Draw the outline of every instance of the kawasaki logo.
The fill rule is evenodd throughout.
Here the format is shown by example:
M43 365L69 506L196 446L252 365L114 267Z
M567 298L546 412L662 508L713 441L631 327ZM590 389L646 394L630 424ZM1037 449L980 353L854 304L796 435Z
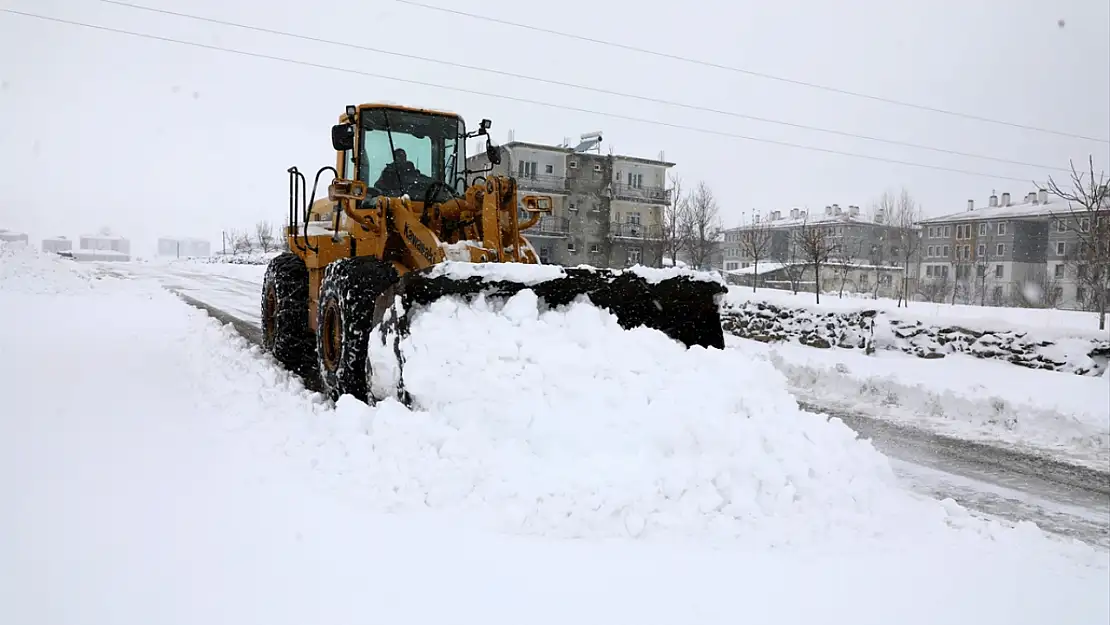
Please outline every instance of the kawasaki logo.
M430 264L435 262L433 253L416 235L411 229L406 221L403 231L406 240L422 254Z

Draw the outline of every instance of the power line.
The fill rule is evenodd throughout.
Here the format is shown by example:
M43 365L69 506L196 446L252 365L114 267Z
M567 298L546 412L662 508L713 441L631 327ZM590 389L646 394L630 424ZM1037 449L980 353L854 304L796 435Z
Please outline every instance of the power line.
M597 44L655 56L729 71L767 79L900 106L1027 130L1104 143L1110 143L1110 139L1105 139L1032 126L897 100L799 80L756 71L644 48L506 20L423 3L412 0L393 0L400 3L471 18Z
M98 0L104 3L118 6L247 30L354 49L493 74L571 88L716 114L848 137L953 155L1048 170L1071 172L1065 168L1032 163L883 138L762 117L646 96L632 94L533 76L509 72L389 50L245 24L140 5L118 0Z
M0 9L4 13L141 38L195 47L210 50L322 69L404 83L459 92L478 96L495 98L557 109L577 112L678 129L751 141L888 163L950 172L993 179L1032 183L1026 179L893 159L756 137L716 130L587 109L478 90L455 87L411 79L403 78L272 55L177 39L173 38L29 13L10 9Z

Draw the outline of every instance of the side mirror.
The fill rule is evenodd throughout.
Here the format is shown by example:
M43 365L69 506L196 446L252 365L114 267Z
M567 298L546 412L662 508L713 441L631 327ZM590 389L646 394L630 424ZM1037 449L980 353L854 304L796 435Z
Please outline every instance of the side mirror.
M332 143L335 150L341 152L353 149L354 145L354 126L351 124L339 124L332 127Z
M499 147L492 145L487 139L486 151L486 155L489 161L494 165L499 165L501 162L501 155Z

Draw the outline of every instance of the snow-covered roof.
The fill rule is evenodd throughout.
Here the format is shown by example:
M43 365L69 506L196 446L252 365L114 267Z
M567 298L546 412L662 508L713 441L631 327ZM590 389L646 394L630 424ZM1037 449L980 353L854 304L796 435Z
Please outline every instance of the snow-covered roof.
M94 234L86 234L79 237L85 239L108 240L118 240L122 241L127 239L124 237L116 235Z
M996 206L962 211L920 220L917 224L931 224L987 220L1048 218L1053 216L1070 215L1072 210L1067 203L1057 198L1050 197L1046 202L1040 202L1035 199L1024 199L1019 203L1011 203L1007 206Z
M829 225L864 225L884 227L890 225L874 221L864 216L844 214L838 215L829 215L822 213L810 214L805 217L764 220L756 223L749 223L729 230L734 231L741 231L751 229L758 226L762 226L773 229L806 226Z

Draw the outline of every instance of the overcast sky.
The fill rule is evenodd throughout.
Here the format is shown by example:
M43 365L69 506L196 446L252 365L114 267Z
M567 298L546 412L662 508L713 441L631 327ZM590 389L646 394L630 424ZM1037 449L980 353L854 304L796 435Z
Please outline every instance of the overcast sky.
M132 239L133 252L150 253L162 235L207 237L218 249L221 229L248 227L259 219L285 220L290 165L312 172L333 160L328 131L346 103L384 101L454 110L473 124L491 117L495 142L505 142L511 128L518 140L553 143L598 129L616 153L654 158L662 151L688 185L704 179L716 193L726 225L738 224L746 212L837 204L866 206L885 189L905 185L931 215L962 210L970 197L983 206L993 189L1021 198L1033 185L994 176L1043 181L1051 170L901 147L624 98L160 15L89 0L0 0L0 7L345 68L479 91L479 95L207 50L0 13L0 227L25 232L35 241L58 234L74 237L105 225ZM437 12L388 0L342 3L311 11L303 0L132 0L137 4L561 81L795 123L1053 167L1094 156L1097 168L1110 166L1110 4L1106 0L752 1L618 1L421 0L438 5L891 99L1098 138L1103 142L1064 137L917 110ZM771 140L985 173L983 177L874 161L608 117L607 112ZM502 99L498 94L599 111L586 114Z

